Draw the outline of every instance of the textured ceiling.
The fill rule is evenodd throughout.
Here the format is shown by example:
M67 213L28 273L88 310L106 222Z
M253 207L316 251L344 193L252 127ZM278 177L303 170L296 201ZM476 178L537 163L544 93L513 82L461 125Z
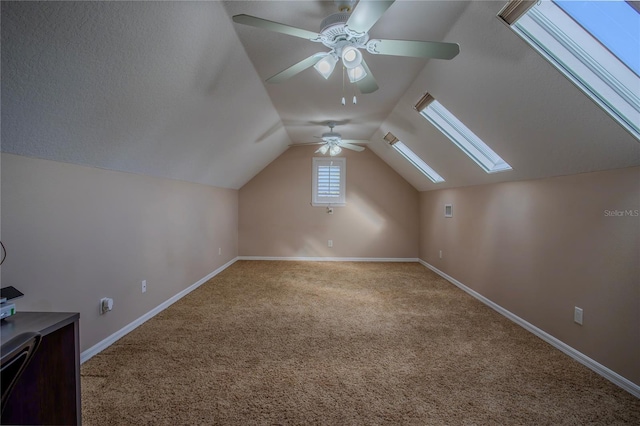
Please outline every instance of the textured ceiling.
M460 43L461 53L451 61L364 55L381 88L375 93L358 96L358 105L339 105L343 93L341 73L336 73L326 82L311 68L282 84L264 84L265 79L316 52L328 50L319 43L232 23L231 15L245 13L317 32L322 18L337 10L334 2L307 1L157 2L2 2L2 132L2 151L30 156L238 189L294 142L309 141L326 130L321 124L331 119L344 123L336 129L349 139L371 139L370 148L419 190L545 177L640 165L640 144L495 17L505 1L398 1L394 3L370 32L373 38L428 40ZM411 108L427 90L514 167L512 171L488 175ZM437 186L418 173L380 138L390 130L447 180ZM350 99L354 89L347 84L345 96Z
M286 149L290 142L283 128L267 132L280 119L245 53L220 2L2 2L2 150L6 152L226 187L239 188Z

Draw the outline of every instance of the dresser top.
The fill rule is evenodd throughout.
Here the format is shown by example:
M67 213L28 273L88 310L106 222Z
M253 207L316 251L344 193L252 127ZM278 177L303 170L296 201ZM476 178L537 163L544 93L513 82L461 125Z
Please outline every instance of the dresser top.
M3 343L9 340L13 337L26 332L38 332L44 336L65 326L78 320L79 318L79 313L59 312L19 312L14 315L0 321L0 339Z

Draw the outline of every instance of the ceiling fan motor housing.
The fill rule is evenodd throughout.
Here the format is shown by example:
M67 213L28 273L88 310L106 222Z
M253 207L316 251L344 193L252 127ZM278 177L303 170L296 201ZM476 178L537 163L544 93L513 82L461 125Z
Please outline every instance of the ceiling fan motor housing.
M340 141L341 139L341 134L336 132L326 132L322 134L322 139L326 142L332 141L332 140L336 141Z
M322 34L322 43L327 47L335 50L339 56L343 47L349 45L359 48L364 47L369 38L368 34L358 37L349 36L345 28L351 13L339 12L328 16L322 21L321 26L320 34Z

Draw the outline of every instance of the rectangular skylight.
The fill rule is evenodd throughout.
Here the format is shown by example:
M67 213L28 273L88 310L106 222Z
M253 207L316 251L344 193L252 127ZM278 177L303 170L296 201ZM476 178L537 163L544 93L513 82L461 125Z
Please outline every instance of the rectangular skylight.
M385 137L385 138L397 152L398 152L406 159L417 169L434 183L439 183L445 181L440 175L427 164L408 147L396 138L389 132Z
M420 114L423 116L480 166L485 172L492 173L511 170L511 166L507 163L488 146L477 136L435 99L430 98L427 106L419 110ZM416 109L420 108L423 104L421 100L416 107ZM427 93L426 97L431 97Z
M636 138L640 140L640 48L640 13L628 1L554 1L546 0L536 3L520 17L509 17L508 13L519 0L511 0L498 16L571 81Z

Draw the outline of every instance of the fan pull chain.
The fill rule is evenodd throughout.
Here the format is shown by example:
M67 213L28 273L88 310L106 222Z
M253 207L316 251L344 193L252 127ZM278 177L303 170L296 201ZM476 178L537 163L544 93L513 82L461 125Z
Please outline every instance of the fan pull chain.
M356 92L355 85L356 84L352 84L353 90L353 97L352 102L354 105L357 104Z
M346 100L344 95L345 91L345 68L343 65L342 82L342 88L343 96L341 100L341 103L344 107L346 104Z

